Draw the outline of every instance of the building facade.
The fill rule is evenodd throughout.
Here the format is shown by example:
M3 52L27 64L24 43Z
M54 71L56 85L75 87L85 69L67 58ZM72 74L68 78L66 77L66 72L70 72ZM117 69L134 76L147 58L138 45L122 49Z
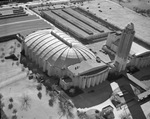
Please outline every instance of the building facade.
M60 31L54 30L41 30L36 32L35 32L27 36L24 43L25 54L39 65L39 67L42 67L43 71L48 73L48 75L57 75L60 77L64 76L66 74L66 70L65 69L69 66L74 64L79 63L84 60L93 59L97 58L96 57L91 51L82 44L73 38Z
M60 79L60 84L64 89L68 89L71 86L76 86L80 88L89 88L89 87L97 85L102 82L106 80L107 77L109 72L109 68L107 64L102 62L98 62L97 63L95 54L88 49L88 48L78 41L62 32L63 31L45 29L47 30L40 30L35 32L28 35L24 41L24 45L25 55L27 56L41 67L45 73L46 71L49 76L57 75ZM72 80L71 81L67 79L63 77L68 77Z
M86 88L92 87L99 84L100 83L101 83L107 79L109 73L110 67L106 64L102 62L98 62L95 60L88 60L77 64L69 66L67 70L68 74L71 78L73 81L73 86L77 86L83 89Z
M134 35L135 34L133 25L131 24L132 27L131 31L129 26L124 30L123 30L122 34L120 33L113 32L108 35L107 41L105 45L103 46L103 50L112 54L113 55L115 55L115 62L117 61L120 62L116 64L119 64L114 66L118 67L119 72L120 71L125 69L127 65L128 66L134 66L138 68L140 68L145 67L150 65L150 50L149 50L142 46L138 44L133 41Z
M121 35L117 50L115 58L115 64L119 72L125 70L128 59L128 56L130 51L134 36L135 32L134 30L134 26L131 22L131 24L128 24L127 26L123 31Z

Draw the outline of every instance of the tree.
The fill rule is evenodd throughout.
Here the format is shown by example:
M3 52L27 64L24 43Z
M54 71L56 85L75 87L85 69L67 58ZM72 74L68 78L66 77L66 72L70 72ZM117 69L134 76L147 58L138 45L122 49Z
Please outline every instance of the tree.
M29 107L30 109L31 105L31 98L27 95L25 94L24 93L20 99L21 103L21 108L22 110L26 110L27 111Z
M40 100L42 97L42 93L40 91L37 95L39 98Z
M13 107L13 104L12 103L8 105L8 109L10 109L10 111Z
M51 82L47 79L46 79L43 84L44 84L47 90L52 91Z
M49 106L53 106L56 101L58 96L56 92L55 91L51 91L50 90L49 95L51 98L49 101Z
M16 116L17 110L17 109L13 109L13 112Z
M87 116L86 112L82 112L78 111L77 112L79 119L89 119L88 114Z
M53 107L54 103L54 102L51 98L49 101L49 106L52 107Z
M12 119L17 119L17 114L16 116L17 110L18 109L14 109L13 112L14 116L13 114Z
M61 115L60 118L60 119L64 116L68 117L66 118L69 119L74 119L74 115L72 111L74 107L74 106L70 101L63 98L60 98L59 101L59 109L60 109L58 113Z
M41 83L37 85L37 89L38 91L42 90L42 84Z
M18 116L14 115L13 114L12 119L17 119L17 117Z

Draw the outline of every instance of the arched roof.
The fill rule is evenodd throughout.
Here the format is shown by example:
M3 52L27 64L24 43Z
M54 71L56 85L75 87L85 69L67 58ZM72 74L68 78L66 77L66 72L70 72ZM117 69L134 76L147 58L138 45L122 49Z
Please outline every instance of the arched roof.
M61 31L55 30L51 30L47 29L45 30L40 30L30 34L26 37L25 42L27 47L34 52L35 55L37 55L41 58L48 61L50 64L50 65L58 67L62 67L66 66L67 67L74 64L79 63L84 60L93 59L95 59L95 55L86 47L78 41L71 37Z

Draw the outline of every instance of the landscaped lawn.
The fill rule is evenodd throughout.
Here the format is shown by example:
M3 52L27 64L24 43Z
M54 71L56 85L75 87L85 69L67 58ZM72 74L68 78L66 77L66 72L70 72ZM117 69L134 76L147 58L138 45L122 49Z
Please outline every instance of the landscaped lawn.
M37 95L39 91L36 89L38 83L33 80L28 80L28 78L26 78L26 79L15 82L7 86L0 89L0 93L3 95L3 99L4 105L5 105L3 109L6 114L9 118L11 118L13 114L13 110L16 109L17 111L16 115L17 115L18 118L16 119L58 119L60 118L62 114L57 112L61 111L60 110L58 103L58 101L57 99L53 106L49 106L49 99L52 98L48 95L46 95L45 87L43 85L41 90L42 96L40 100L38 96ZM8 109L8 105L12 103L8 100L11 98L13 99L12 105L13 105L12 109ZM23 101L25 97L29 100L28 101L27 105L23 105ZM75 119L79 119L78 118L76 115L76 108L74 108L73 111L74 114L75 112ZM63 115L62 119L66 119L65 115L64 117Z
M137 7L141 9L150 9L150 1L148 0L122 0L122 2L120 2L121 6L122 5L131 9L133 9L133 7ZM120 0L111 0L117 3L119 3L119 2L118 1Z

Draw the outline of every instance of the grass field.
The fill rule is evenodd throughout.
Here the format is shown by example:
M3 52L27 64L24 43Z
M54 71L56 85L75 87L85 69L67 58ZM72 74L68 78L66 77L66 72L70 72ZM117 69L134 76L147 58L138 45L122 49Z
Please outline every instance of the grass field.
M136 37L147 44L150 45L149 36L150 38L150 32L149 34L150 28L150 18L148 17L143 16L131 10L121 6L121 5L115 3L109 0L93 0L95 1L90 1L90 3L86 3L81 7L83 8L90 11L91 12L97 16L103 19L107 20L107 22L108 22L120 28L120 29L124 29L126 25L132 22L134 24L135 28L135 37Z
M118 1L120 0L111 0L117 3L120 3L120 5L122 5L126 7L128 7L128 8L133 10L134 7L136 7L140 9L147 9L145 10L150 9L150 0L123 0L120 2Z
M15 82L11 84L6 87L1 88L0 91L3 96L3 101L5 105L3 109L4 109L4 111L8 117L9 118L11 118L13 114L13 110L16 109L17 111L17 113L16 114L18 119L59 119L61 116L61 114L59 114L59 110L58 101L55 102L53 106L49 106L48 100L49 102L50 96L46 94L45 88L46 87L42 86L42 90L40 92L42 93L42 97L40 100L37 95L39 91L36 88L38 84L33 80L28 80L28 78L24 78L26 79ZM13 108L11 109L7 108L10 103L9 99L11 98L13 99L12 106L13 104ZM26 97L28 97L28 103L27 105L23 105L23 99ZM74 107L75 119L79 119L78 118L76 114L76 110ZM66 119L66 116L63 116L62 119Z

